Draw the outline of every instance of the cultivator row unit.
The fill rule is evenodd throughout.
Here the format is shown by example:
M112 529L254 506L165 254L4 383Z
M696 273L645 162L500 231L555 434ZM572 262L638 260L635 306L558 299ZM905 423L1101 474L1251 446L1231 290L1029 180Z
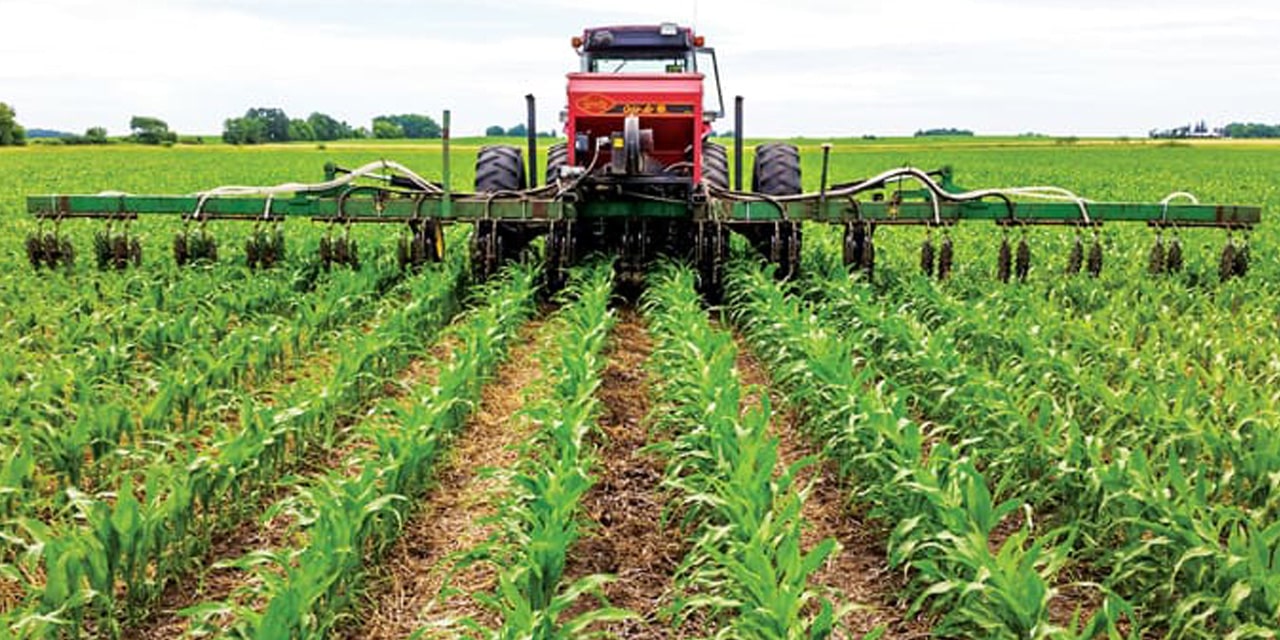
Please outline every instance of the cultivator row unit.
M840 181L829 176L831 146L823 145L818 191L803 192L799 148L785 143L765 143L754 148L750 185L744 189L743 98L736 98L732 174L728 149L708 140L712 122L725 114L714 54L691 29L667 25L594 28L573 39L582 70L568 75L568 106L563 115L567 142L549 147L540 186L534 98L528 95L528 154L515 146L493 145L479 148L473 191L452 191L449 113L444 112L443 169L439 180L429 180L396 162L384 161L350 169L327 164L324 182L263 187L223 187L189 195L41 195L28 198L28 211L42 222L27 242L28 257L36 268L71 264L75 252L61 230L66 220L86 218L106 221L94 244L101 268L125 268L141 261L141 249L129 223L145 215L180 215L184 225L172 242L177 263L216 261L219 248L212 229L227 221L256 224L244 250L250 267L272 267L284 258L283 222L301 217L327 226L318 254L323 264L359 267L359 248L349 232L353 224L391 224L402 229L396 256L406 269L444 259L444 225L471 224L470 254L473 277L483 281L542 237L548 289L562 287L570 267L592 253L615 254L620 283L640 283L650 263L662 256L688 261L698 269L704 294L715 299L721 290L730 234L740 235L784 278L798 273L804 222L842 226L844 263L872 274L879 229L914 224L930 229L921 248L921 269L941 279L951 274L955 250L950 228L963 221L988 221L1000 227L1005 235L996 259L999 279L1027 278L1032 256L1024 233L1035 226L1071 227L1077 232L1065 270L1099 275L1104 264L1099 228L1113 222L1143 222L1157 232L1148 267L1154 273L1178 272L1184 263L1178 228L1213 227L1229 232L1219 265L1222 279L1244 275L1248 267L1247 232L1261 220L1259 207L1200 203L1186 193L1176 193L1157 203L1092 202L1056 186L967 190L957 186L949 169L926 171L905 166L864 179Z

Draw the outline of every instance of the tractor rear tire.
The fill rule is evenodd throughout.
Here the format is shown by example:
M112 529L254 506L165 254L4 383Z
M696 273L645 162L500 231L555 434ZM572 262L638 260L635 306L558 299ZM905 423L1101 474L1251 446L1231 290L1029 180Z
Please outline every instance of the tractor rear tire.
M702 180L711 187L728 190L729 186L729 167L727 150L722 145L708 141L705 141L702 148Z
M560 169L568 164L568 152L566 143L557 143L550 146L547 151L547 160L544 184L549 185L555 185L560 177Z
M752 191L756 193L775 196L795 195L802 192L800 158L797 147L787 143L769 143L756 146L752 180Z
M491 193L503 191L519 191L525 189L527 185L525 167L521 151L518 147L503 145L490 145L480 148L476 161L475 188L476 193Z

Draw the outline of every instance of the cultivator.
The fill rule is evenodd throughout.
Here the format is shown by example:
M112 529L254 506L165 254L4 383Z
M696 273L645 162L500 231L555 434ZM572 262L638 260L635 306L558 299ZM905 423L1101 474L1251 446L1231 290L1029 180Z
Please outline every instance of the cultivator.
M1036 226L1069 226L1077 234L1065 264L1067 273L1101 274L1105 257L1099 229L1112 222L1143 222L1157 232L1148 267L1153 274L1177 272L1184 263L1179 228L1216 227L1229 232L1219 265L1222 280L1246 274L1249 260L1247 232L1261 220L1259 207L1201 203L1181 192L1153 204L1092 202L1058 187L1036 187L966 190L954 184L951 170L894 169L864 180L830 181L830 145L824 145L818 191L802 193L799 149L775 142L756 146L749 189L743 186L742 98L737 99L732 189L728 149L707 140L711 122L724 113L714 55L690 29L667 25L590 29L573 42L583 63L581 73L569 73L566 142L548 148L544 184L539 186L533 98L528 96L528 157L515 146L485 146L477 153L474 191L451 190L449 112L444 113L443 171L439 181L429 181L398 163L383 161L350 170L328 164L324 182L263 187L226 187L184 196L104 194L32 196L27 207L42 227L27 240L28 257L36 268L70 265L75 253L60 227L67 219L102 219L108 224L95 246L100 268L120 268L141 262L141 248L129 222L153 214L181 215L185 225L172 244L178 264L217 261L219 248L211 229L229 220L256 224L244 250L248 266L267 269L285 258L284 221L301 218L328 225L317 256L322 265L360 267L360 251L349 230L356 224L393 224L403 229L395 250L400 265L412 269L445 257L444 225L472 224L470 255L474 278L486 280L505 262L523 256L536 238L545 237L542 254L549 290L563 286L568 268L592 252L614 253L620 282L639 282L653 260L665 255L695 264L706 296L719 296L731 233L742 236L784 279L799 271L804 222L841 226L844 263L873 275L879 229L913 224L929 228L920 252L921 271L942 279L953 272L956 248L949 229L961 222L988 221L1000 227L1004 236L996 260L999 280L1027 279L1033 259L1026 232Z

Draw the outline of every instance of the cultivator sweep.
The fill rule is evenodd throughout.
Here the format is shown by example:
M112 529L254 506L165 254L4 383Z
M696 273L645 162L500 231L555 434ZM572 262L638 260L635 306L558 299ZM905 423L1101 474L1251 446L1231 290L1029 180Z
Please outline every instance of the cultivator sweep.
M802 192L799 149L792 144L770 143L756 146L749 188L743 186L742 98L736 99L732 186L728 149L707 139L712 121L724 113L714 55L690 29L665 25L589 29L572 41L582 61L581 72L569 74L565 132L569 141L548 148L545 167L538 166L533 97L528 96L528 155L515 146L489 145L478 150L474 190L456 193L451 189L449 113L444 112L443 171L438 181L429 180L398 163L381 160L352 170L328 164L324 182L263 187L225 187L183 196L106 194L31 196L27 210L41 221L41 229L26 240L29 259L36 268L70 265L75 252L59 229L67 219L103 219L108 226L94 245L100 268L121 268L141 262L141 249L129 221L155 214L181 215L185 228L174 238L173 253L178 264L217 261L219 248L211 228L230 220L256 224L244 250L248 266L267 269L284 259L284 221L301 218L328 225L317 256L324 266L360 267L359 247L349 233L353 224L394 224L403 230L395 248L398 262L407 269L442 260L445 254L444 225L472 224L470 255L474 279L486 280L506 262L522 256L536 238L545 237L542 254L549 290L564 285L568 268L594 252L614 254L620 282L639 282L653 260L668 255L696 266L705 295L716 299L721 289L731 233L742 236L784 278L798 273L804 222L842 226L844 264L874 274L878 229L915 224L929 229L920 251L921 271L945 279L953 272L956 246L949 229L961 222L988 221L1000 227L1003 238L997 257L998 278L1026 280L1033 259L1026 233L1036 226L1070 226L1076 233L1065 271L1098 275L1103 269L1102 225L1117 222L1145 223L1157 232L1148 267L1153 274L1177 272L1184 263L1179 228L1212 227L1229 232L1219 265L1222 280L1246 274L1249 261L1247 233L1262 217L1259 207L1200 203L1182 192L1155 203L1093 202L1056 186L965 190L955 184L951 170L893 169L869 178L842 182L830 180L830 145L824 145L818 191Z

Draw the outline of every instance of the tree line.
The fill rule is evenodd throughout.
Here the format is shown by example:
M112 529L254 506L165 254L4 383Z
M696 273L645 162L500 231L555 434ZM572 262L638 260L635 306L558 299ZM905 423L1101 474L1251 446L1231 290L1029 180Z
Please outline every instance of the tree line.
M139 144L168 145L177 142L178 137L162 119L146 116L132 116L130 123L130 135L125 139ZM26 144L29 137L27 130L16 121L16 110L6 103L0 102L0 146L17 146ZM98 144L106 144L110 142L106 127L95 126L87 129L83 135L60 132L47 131L45 136L59 144L81 145Z
M1225 137L1232 138L1280 138L1280 125L1270 125L1259 123L1236 123L1229 124L1222 128L1222 132Z
M252 144L300 141L326 141L369 138L386 139L417 139L440 138L442 134L442 126L431 116L416 114L384 115L373 118L371 129L356 127L323 113L314 112L305 119L292 119L282 109L257 107L248 110L243 117L229 118L224 121L222 139L229 144Z
M509 128L505 128L500 125L492 125L486 128L485 133L485 137L525 137L527 134L527 125L520 123ZM556 137L556 132L552 131L540 132L535 135L540 138L545 138Z

